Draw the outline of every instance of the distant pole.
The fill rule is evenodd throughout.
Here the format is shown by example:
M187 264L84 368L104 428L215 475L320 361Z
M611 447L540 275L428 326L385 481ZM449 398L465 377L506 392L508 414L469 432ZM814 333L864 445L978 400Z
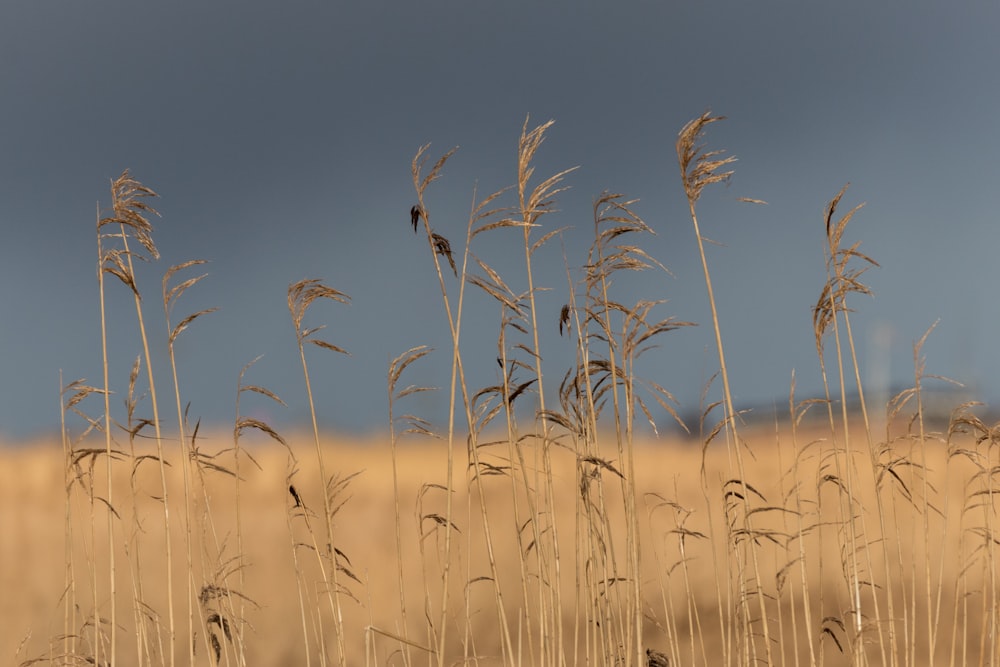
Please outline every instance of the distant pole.
M869 413L873 415L872 427L876 434L883 434L886 426L886 410L887 404L890 399L891 369L891 352L893 337L893 328L890 322L881 319L869 331L868 339L869 357L866 366L866 371L868 388L865 393L870 396Z

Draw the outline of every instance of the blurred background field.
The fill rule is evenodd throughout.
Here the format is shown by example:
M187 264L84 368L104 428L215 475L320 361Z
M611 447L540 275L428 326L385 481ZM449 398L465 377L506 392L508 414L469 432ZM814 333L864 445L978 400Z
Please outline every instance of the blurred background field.
M733 474L726 447L709 448L703 474L701 444L690 438L639 441L635 448L635 485L640 502L644 643L672 655L679 664L720 664L725 637L717 617L735 612L736 600L720 601L736 564L727 561L727 527L720 522ZM402 444L398 456L402 548L396 553L391 459L387 440L349 441L329 437L323 441L334 475L361 473L350 481L344 507L336 516L336 539L358 580L346 582L351 596L343 608L348 664L364 664L367 626L402 636L397 565L401 561L407 584L411 642L427 646L422 608L427 591L432 608L440 601L442 536L426 516L445 512L440 491L424 485L446 481L447 459L444 444L424 441ZM847 559L837 491L823 478L832 474L829 433L814 423L793 434L788 426L755 428L746 438L755 458L747 465L747 478L766 506L802 509L802 516L783 511L756 524L775 532L760 545L763 590L773 597L771 612L800 643L780 650L784 658L810 661L809 639L830 664L849 664L836 642L847 645L846 630L822 619L849 618L850 590L844 586ZM927 461L927 487L915 466L899 469L894 491L883 488L886 542L874 538L879 518L872 477L859 476L856 507L869 529L867 541L889 552L897 608L907 621L898 624L897 642L913 644L913 664L943 664L926 656L925 634L930 617L940 641L950 644L958 591L945 582L962 582L971 590L984 572L965 572L970 518L961 516L976 470L943 441L934 440L919 452L913 438L902 438L885 457ZM43 656L61 632L66 543L63 452L51 442L0 449L0 585L5 593L0 599L0 653L8 663ZM285 479L291 470L287 451L269 441L246 445L262 469L245 467L242 490L245 569L246 620L250 628L244 637L247 664L271 665L307 664L289 527L300 541L304 533ZM457 536L448 665L470 651L480 664L501 664L496 614L489 582L468 583L489 575L483 550L482 522L463 481L455 492ZM563 562L563 618L569 655L583 649L578 576L580 467L573 453L555 450L556 517ZM526 613L516 600L521 583L509 478L483 477L505 590L514 591L508 612L525 633L518 644L527 652ZM232 555L236 519L232 478L208 474L207 488L222 553ZM309 447L292 446L301 461L293 483L307 509L321 503L319 477L309 462ZM100 529L95 550L82 526L77 531L74 557L82 589L92 559L99 571L108 558ZM131 543L150 572L163 565L163 537L152 528ZM377 664L402 664L399 641L374 633L369 638ZM978 653L979 595L968 592L970 645ZM139 524L156 522L159 503L148 496L137 498ZM621 506L610 503L609 514L619 555L625 534ZM121 619L120 651L128 657L136 640L132 619ZM691 531L687 544L687 582L681 572L677 528ZM143 594L151 608L164 609L165 595L154 581ZM822 517L830 522L829 530L816 530L800 540L786 538ZM228 434L202 435L205 450L226 449ZM196 554L198 576L212 580L212 557ZM887 577L878 559L863 566L878 583ZM925 490L942 515L920 516ZM128 496L128 474L116 477L115 493ZM617 475L605 469L600 482L613 486ZM123 578L119 594L126 607L131 596ZM793 563L801 548L807 565L802 572ZM931 609L926 609L926 581L932 582ZM87 503L75 502L72 510L86 517ZM857 447L866 439L861 430L852 434ZM806 506L825 498L827 510ZM803 592L810 596L811 609L803 611ZM882 664L872 646L872 663ZM118 565L129 560L123 548ZM429 657L416 650L421 663Z

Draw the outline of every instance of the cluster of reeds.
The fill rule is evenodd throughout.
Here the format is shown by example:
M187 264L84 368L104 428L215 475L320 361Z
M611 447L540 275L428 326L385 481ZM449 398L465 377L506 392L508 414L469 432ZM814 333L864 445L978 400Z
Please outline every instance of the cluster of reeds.
M636 213L636 200L608 191L594 199L591 246L579 269L567 268L566 301L558 316L559 332L575 352L570 368L550 369L539 331L556 319L539 309L535 263L566 229L547 226L572 168L538 179L533 164L552 122L521 128L514 185L474 200L460 246L455 231L435 227L432 184L444 174L452 149L430 164L428 146L421 147L411 163L416 199L409 220L424 243L437 280L450 336L444 353L451 367L446 424L399 412L409 397L432 389L406 380L434 350L420 343L393 359L387 374L389 427L398 599L391 626L364 609L366 583L343 548L338 526L355 473L328 461L317 419L307 351L345 352L308 322L317 303L349 303L348 296L313 278L291 284L287 299L310 409L315 458L304 460L271 425L243 413L244 398L283 403L271 390L245 381L254 361L239 371L231 446L208 452L184 406L176 339L211 308L175 318L173 308L205 275L181 278L203 261L187 261L166 270L161 288L176 429L170 437L161 408L134 259L157 259L150 220L154 193L125 172L112 183L112 209L97 216L103 381L97 386L79 380L65 384L62 413L84 420L77 435L64 418L66 563L63 630L37 662L104 665L251 664L253 601L246 580L255 576L243 544L242 482L257 463L240 441L244 433L256 430L286 449L288 561L296 580L298 653L304 663L348 665L362 652L367 664L616 665L993 664L1000 658L996 510L999 430L979 420L972 404L961 406L945 433L931 433L922 406L922 339L914 348L915 384L886 405L885 433L877 433L869 416L848 301L871 290L860 280L874 261L844 239L857 207L839 216L844 187L825 211L827 277L812 312L823 395L800 400L790 391L788 422L792 461L751 449L732 395L722 322L696 204L710 185L730 180L733 158L704 148L705 129L721 118L705 113L682 128L675 146L711 311L718 372L702 417L701 470L664 471L661 488L639 488L637 420L678 419L669 389L642 374L641 356L673 330L692 324L665 314L656 296L624 304L615 293L615 277L623 272L666 271L640 244L654 230ZM115 287L113 277L132 295L141 350L128 377L124 420L114 418L105 307ZM474 295L496 304L497 382L471 387L465 376L462 330L467 299ZM425 480L416 499L402 497L396 460L402 441L415 436L434 438L446 452L439 478ZM503 275L476 251L496 235L516 236L523 252L517 275ZM677 475L700 476L701 497L696 504L675 491ZM224 523L212 510L219 493L235 497L236 516ZM819 410L826 426L802 439L801 426ZM407 578L403 565L419 558L422 579ZM723 477L709 476L707 460L725 460ZM361 637L345 617L368 615ZM163 600L147 592L152 581L165 582ZM99 417L85 411L94 396L104 404ZM116 495L113 480L125 476L130 492ZM420 538L413 545L403 536L411 520ZM179 494L184 512L174 517L169 502ZM860 413L849 409L851 395L859 397ZM105 544L106 563L93 556Z
M78 380L66 384L62 392L63 440L66 462L66 563L63 630L44 657L27 661L63 664L248 664L245 650L249 611L258 605L245 593L247 560L243 544L242 483L248 465L258 465L240 441L246 431L260 432L287 449L289 490L295 501L287 513L291 559L300 577L306 653L314 636L324 656L329 648L323 615L306 611L330 607L341 666L346 663L339 597L350 593L343 578L358 580L334 540L334 518L351 475L326 474L305 354L308 344L335 351L343 351L314 335L323 327L307 328L303 323L307 310L319 299L347 302L346 296L311 279L292 284L287 297L312 413L322 500L320 511L311 511L290 482L298 472L295 456L282 436L267 423L242 413L241 403L248 392L283 405L283 401L266 387L244 382L253 360L239 372L231 447L209 452L199 441L199 422L190 423L183 401L175 342L197 319L216 310L208 307L175 320L173 310L182 296L208 274L179 278L205 261L190 260L166 269L162 282L162 301L167 332L166 345L177 421L173 447L165 433L135 263L159 258L149 217L158 214L147 201L157 195L126 172L113 181L111 211L97 214L98 268L104 378L100 387ZM109 277L117 278L133 296L142 353L132 365L126 394L124 423L112 415L105 303L111 288ZM235 522L220 525L213 512L212 498L221 492L235 497ZM103 414L96 418L83 409L90 395L103 397ZM74 436L65 418L69 413L82 419L85 427ZM115 478L128 478L129 496L115 496ZM179 494L183 510L179 522L171 513L171 499ZM166 595L162 606L145 594L148 587ZM171 467L181 469L181 486L169 483ZM89 445L94 432L102 435L103 447ZM140 402L152 412L150 417L139 416ZM162 543L163 551L145 547L147 542ZM130 642L121 637L121 628L129 628ZM154 479L145 471L152 466L157 472ZM160 530L162 539L150 537L153 530ZM117 556L126 555L125 572ZM99 562L97 552L106 554L106 562ZM81 516L81 495L87 511Z

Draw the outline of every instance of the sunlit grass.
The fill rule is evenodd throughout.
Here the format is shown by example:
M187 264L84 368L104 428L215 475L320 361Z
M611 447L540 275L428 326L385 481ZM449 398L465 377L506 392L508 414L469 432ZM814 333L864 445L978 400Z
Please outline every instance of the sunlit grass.
M177 338L197 337L197 321L215 308L184 313L184 295L201 281L200 260L183 261L163 271L161 300L168 338L171 408L157 397L136 257L155 261L149 190L126 172L112 183L112 208L98 217L99 304L126 297L135 306L141 351L128 378L110 378L112 349L101 327L104 378L65 383L63 443L3 451L0 484L3 548L0 654L22 663L121 665L616 665L991 665L1000 654L995 513L999 431L978 420L971 405L958 406L949 424L932 423L924 416L922 340L914 347L914 385L882 407L866 403L851 325L854 294L868 294L863 273L876 263L848 238L858 207L839 213L846 187L829 202L825 214L827 282L816 286L814 333L824 395L799 398L790 379L788 405L769 426L746 423L730 393L725 341L739 335L739 323L716 308L711 257L696 204L731 175L732 158L706 147L706 130L721 118L705 113L680 130L676 150L711 311L718 371L693 436L647 434L679 420L668 382L646 375L642 356L655 346L669 352L671 331L692 324L673 317L659 295L666 269L641 247L652 232L624 193L596 194L592 219L571 232L546 226L574 168L538 177L533 163L553 123L522 126L513 186L474 199L465 230L436 228L434 182L446 176L452 149L431 162L430 146L420 147L411 165L416 200L409 219L438 281L441 309L450 336L442 342L416 341L376 374L387 376L386 435L364 442L338 442L320 432L311 374L331 371L314 356L344 353L331 326L350 297L316 278L288 286L289 345L297 345L312 422L307 432L282 433L250 414L248 403L284 403L279 395L253 382L253 359L240 371L232 432L206 434L187 414L182 387L196 374L174 350ZM471 387L465 376L463 324L468 299L484 299L497 309L497 382ZM536 284L535 268L562 233L593 232L587 257L567 259L564 307L543 313L536 294L559 286ZM429 363L450 368L448 420L438 425L411 411ZM478 254L501 234L519 239L518 270L505 276ZM576 356L569 368L549 367L539 331L554 324ZM647 275L646 294L625 303L614 285L623 272Z

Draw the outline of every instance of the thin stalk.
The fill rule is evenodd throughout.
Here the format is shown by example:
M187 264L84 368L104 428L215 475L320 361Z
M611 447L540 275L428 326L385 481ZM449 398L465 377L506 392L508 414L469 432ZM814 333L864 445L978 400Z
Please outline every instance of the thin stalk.
M110 666L116 667L117 661L116 643L117 637L117 602L115 572L115 549L113 501L113 452L111 430L109 369L104 277L105 271L105 257L101 239L100 224L100 213L98 209L98 251L99 255L98 278L100 305L100 317L104 406L104 422L107 487L106 486L108 565L110 612ZM95 607L95 629L100 625L99 615L96 611L97 598L96 575L95 571L94 599ZM100 655L100 642L95 642L95 664L101 664Z
M332 546L336 544L330 500L326 487L327 476L319 433L317 414L302 340L300 337L299 344L300 360L302 365L315 447L317 455L320 476L322 481L325 525L326 531L331 547L331 557L334 561L332 565L327 596L334 616L334 620L337 636L337 643L339 663L341 667L346 667L346 649L343 628L343 618L339 595L339 586L336 562L336 555ZM327 573L322 564L322 552L316 544L318 557L324 581L327 581Z
M175 647L176 634L174 604L172 543L170 525L169 500L168 487L166 479L166 463L164 458L163 443L155 384L150 349L145 327L140 295L137 289L133 291L134 302L146 364L154 429L161 488L161 500L163 512L166 568L166 579L168 616L169 648L169 663L172 667L176 664ZM130 275L135 276L132 257L128 249L127 237L124 224L121 224L122 237Z
M72 631L73 619L77 602L75 568L75 560L73 554L73 546L74 540L72 502L73 472L72 462L73 452L73 443L70 438L66 423L66 411L70 405L63 400L66 392L80 383L78 382L64 385L61 369L59 375L60 397L60 428L64 457L64 486L66 497L64 520L64 554L66 570L64 575L63 634L63 651L66 656L75 654L77 637ZM72 396L71 401L76 400L76 396Z
M717 173L719 169L731 163L735 158L715 159L720 152L703 153L696 143L700 138L706 124L723 119L706 113L687 124L678 137L677 150L682 177L689 205L689 214L693 225L708 296L723 388L727 441L730 453L735 455L742 489L744 513L744 527L748 533L752 532L749 517L750 505L741 443L723 344L717 307L702 236L696 212L696 203L705 185L729 180L732 172ZM758 587L757 600L767 664L773 664L772 650L765 599ZM741 573L740 584L740 603L744 617L744 637L749 640L748 650L756 645L755 634L749 626L750 614L745 576ZM762 579L756 549L749 548L756 586L760 586ZM738 549L734 549L740 573L744 569L743 557Z
M447 610L450 597L450 583L452 544L454 471L455 445L455 416L458 390L461 390L467 425L470 435L466 455L479 470L478 445L475 439L476 429L459 345L470 244L473 233L473 224L488 213L481 213L481 208L501 193L495 193L473 208L469 221L461 274L454 264L450 245L444 237L432 231L424 198L424 193L429 184L438 178L444 165L457 149L452 149L439 158L427 175L421 173L429 143L420 148L411 163L411 170L418 203L411 211L415 229L419 218L423 220L425 233L432 255L451 336L452 350L452 365L449 394L448 425L448 455L446 479L445 546L441 616L441 628L438 640L437 655L440 667L444 667L447 632ZM497 575L493 539L491 535L485 498L480 493L480 508L484 521L484 533L491 570L495 581L494 589L506 651L514 655ZM457 309L453 314L440 262L441 255L446 258L460 281Z
M210 307L184 317L176 326L171 326L171 311L178 298L189 288L204 278L204 274L170 287L171 278L178 272L190 267L203 264L204 260L192 260L168 268L162 280L163 303L168 334L167 349L174 391L175 407L177 412L179 456L182 472L184 499L184 516L183 527L185 536L188 610L188 636L193 639L188 644L189 663L194 664L195 654L195 613L201 614L200 608L195 602L197 598L195 576L194 541L192 507L195 499L192 491L191 466L197 466L193 442L188 442L185 414L181 406L181 395L175 348L176 339L194 320L218 309ZM207 634L203 632L205 649L210 651Z
M393 481L394 533L396 552L397 578L399 589L399 604L401 619L402 646L404 667L410 667L412 660L411 644L408 635L406 592L406 585L403 568L403 544L401 534L401 510L399 484L398 442L400 435L396 429L396 418L394 411L397 400L409 395L430 390L430 388L409 386L397 392L397 387L403 373L409 365L430 353L431 349L423 345L411 349L394 359L390 364L387 383L388 393L388 413L390 433L390 449ZM411 425L403 432L429 436L433 436L424 421L416 417L402 417Z
M558 621L561 608L561 581L558 530L554 509L555 503L554 476L551 454L551 434L545 400L544 378L541 365L541 353L532 257L535 251L557 232L551 232L532 244L531 231L538 226L538 220L549 211L555 196L566 188L558 187L565 175L571 172L573 168L555 174L536 186L529 193L528 182L534 170L531 164L535 153L544 139L544 133L554 122L549 121L529 131L526 117L521 134L518 153L518 196L520 219L518 223L522 228L526 278L528 283L527 295L532 339L533 364L538 391L539 419L541 423L541 444L543 484L538 480L536 467L536 488L545 488L543 511L550 517L550 535L544 544L536 539L536 547L540 570L547 574L539 577L540 658L545 665L546 639L554 634L558 658L553 657L553 665L564 660L564 643L562 623ZM544 608L546 580L549 584L548 593L549 610L547 614ZM554 627L546 627L545 621L546 615ZM546 557L551 549L551 563Z
M337 639L338 658L340 667L346 667L346 650L339 582L336 543L332 509L324 456L319 433L318 420L309 372L304 350L306 341L332 351L346 354L346 351L330 343L313 337L322 327L310 329L303 328L303 320L307 309L318 299L327 299L346 304L350 302L349 296L324 285L317 280L302 280L290 286L288 292L288 308L293 321L309 406L313 437L323 492L324 521L331 562L331 573L328 577L323 560L323 551L316 544L316 556L325 586L327 599L333 615ZM309 525L308 516L303 512L310 533L315 543L315 535Z

